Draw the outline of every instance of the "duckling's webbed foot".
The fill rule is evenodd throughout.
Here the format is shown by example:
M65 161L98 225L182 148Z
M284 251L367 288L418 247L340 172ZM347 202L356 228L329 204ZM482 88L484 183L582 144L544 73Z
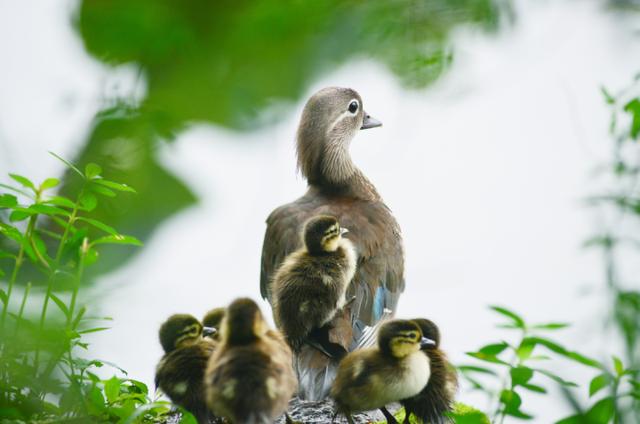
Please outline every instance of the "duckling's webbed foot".
M395 417L388 411L386 407L385 408L384 406L380 408L381 411L387 420L387 423L392 424L398 424L398 423ZM405 424L407 422L409 422L405 420Z

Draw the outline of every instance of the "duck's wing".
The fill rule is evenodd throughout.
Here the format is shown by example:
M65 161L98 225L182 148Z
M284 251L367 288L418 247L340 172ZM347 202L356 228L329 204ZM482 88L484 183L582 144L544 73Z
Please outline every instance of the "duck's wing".
M351 230L347 237L353 242L358 254L358 267L349 291L350 295L355 295L356 299L351 306L352 315L355 319L353 326L358 334L379 321L385 309L390 309L394 315L399 296L404 289L404 255L400 230L398 224L386 205L380 201L366 201L349 198L325 196L314 191L310 190L305 196L292 203L280 207L273 211L267 220L267 227L263 244L261 267L261 293L263 297L270 300L270 286L272 276L287 255L300 247L300 233L305 222L313 216L324 214L336 216L342 226Z

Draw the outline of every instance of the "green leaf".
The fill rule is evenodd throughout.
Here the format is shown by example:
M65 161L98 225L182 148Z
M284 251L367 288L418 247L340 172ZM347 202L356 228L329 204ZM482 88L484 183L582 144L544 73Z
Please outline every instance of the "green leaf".
M17 206L17 200L16 196L9 194L4 194L0 196L0 208L13 208Z
M118 183L111 181L103 179L95 179L94 183L102 185L106 187L120 191L127 192L136 193L136 190L126 184L120 183Z
M488 368L476 366L466 365L463 365L455 367L461 372L464 373L469 372L487 374L493 375L497 375L497 373L493 370Z
M483 361L498 364L505 365L509 366L510 365L506 362L499 359L494 355L490 355L484 354L480 352L466 352L467 355Z
M570 326L570 324L568 323L547 323L543 324L538 324L531 327L532 329L549 330L557 330L566 328Z
M34 184L27 178L23 176L16 174L9 174L10 177L17 182L23 186L32 190L37 193L37 190Z
M98 203L97 197L92 193L88 192L83 192L79 199L79 202L82 207L88 211L90 211L94 210Z
M57 296L51 292L50 297L63 313L66 317L70 316L69 315L69 310L65 303Z
M526 384L533 376L534 371L528 367L522 366L511 368L510 373L511 378L512 382L512 386L516 386Z
M504 342L499 343L486 345L478 350L478 352L487 355L492 355L494 356L499 354L508 348L508 344Z
M60 182L59 179L55 178L46 178L41 184L39 188L40 191L43 191L58 186Z
M21 221L27 218L36 213L36 212L28 208L15 208L11 213L8 219L12 222L16 222Z
M560 420L555 423L556 424L585 424L585 420L583 416L581 415L574 415Z
M600 423L605 424L610 422L613 417L615 406L613 398L607 397L600 400L594 404L586 414L589 423Z
M188 411L181 408L181 417L179 423L180 424L198 424L198 422L194 416L189 412Z
M88 402L89 412L93 415L97 416L106 410L105 400L103 395L101 391L94 385L89 391L87 398Z
M42 203L55 205L60 207L64 207L72 209L75 207L75 203L69 199L65 197L61 196L54 196L50 198L42 202Z
M89 189L96 193L104 195L108 197L115 197L116 193L110 189L100 185L96 184L92 184Z
M525 388L528 390L535 392L545 394L543 393L547 393L547 391L544 387L528 383L524 384L522 384L521 387Z
M0 289L0 301L5 305L7 304L8 298L7 293L2 289Z
M102 168L98 165L94 163L88 163L85 167L85 175L88 179L92 179L100 175L102 171Z
M625 105L624 110L632 115L632 122L630 132L630 134L633 139L637 138L640 133L640 98L634 98Z
M104 391L108 401L111 403L113 403L117 400L120 393L121 380L115 376L114 376L108 380L104 381Z
M618 357L614 356L612 357L614 365L614 366L617 376L622 376L625 370L624 366L622 362Z
M516 353L520 361L524 361L530 358L533 351L535 347L535 343L529 339L525 337L521 342L517 349L516 348Z
M606 103L611 105L615 103L615 99L608 91L604 86L601 86L600 89L605 99Z
M524 329L525 327L525 321L518 315L516 313L509 310L503 307L495 306L491 306L490 308L495 311L511 319L516 327Z
M23 242L23 236L21 232L15 227L11 225L0 222L0 234L4 234L7 237L15 241L20 244Z
M592 379L589 386L589 396L592 396L605 387L609 384L610 380L609 376L606 374L600 374Z
M119 235L113 235L102 237L93 241L91 244L93 245L106 244L121 244L128 245L143 246L142 242L135 238L136 237L123 235L117 234Z
M106 331L104 330L108 330L112 327L95 327L97 328L92 328L79 331L77 332L80 334L87 334L97 332Z
M553 341L539 337L529 337L530 342L541 345L554 352L560 355L579 363L596 368L602 368L602 365L597 361L593 359L587 357L577 352L567 350L567 349Z
M508 415L524 419L529 419L533 417L520 411L520 407L522 403L521 398L518 393L513 390L503 390L500 394L500 401L504 406L503 411Z
M556 375L546 370L534 368L534 371L544 375L553 380L562 386L567 387L578 387L578 385L572 382L568 381L567 381Z
M94 219L82 217L78 217L77 220L86 222L101 230L114 236L119 235L117 231L113 228L101 222Z
M75 172L84 179L85 178L83 173L75 166L55 153L50 151L49 150L49 154L50 154L65 164L67 167Z
M70 216L70 213L66 210L57 207L44 204L34 204L28 208L36 213L51 216L55 215Z

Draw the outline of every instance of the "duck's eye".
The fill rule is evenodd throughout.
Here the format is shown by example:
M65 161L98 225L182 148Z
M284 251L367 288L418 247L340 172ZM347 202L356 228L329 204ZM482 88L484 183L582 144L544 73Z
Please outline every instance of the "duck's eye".
M355 114L357 112L359 105L357 101L355 100L354 100L349 104L348 111Z

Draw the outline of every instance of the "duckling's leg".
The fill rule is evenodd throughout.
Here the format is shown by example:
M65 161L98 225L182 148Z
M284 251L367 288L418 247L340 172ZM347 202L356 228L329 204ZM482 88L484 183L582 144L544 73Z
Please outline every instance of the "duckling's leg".
M394 417L384 406L380 408L381 411L387 420L387 423L390 424L398 424L398 423L395 417Z

